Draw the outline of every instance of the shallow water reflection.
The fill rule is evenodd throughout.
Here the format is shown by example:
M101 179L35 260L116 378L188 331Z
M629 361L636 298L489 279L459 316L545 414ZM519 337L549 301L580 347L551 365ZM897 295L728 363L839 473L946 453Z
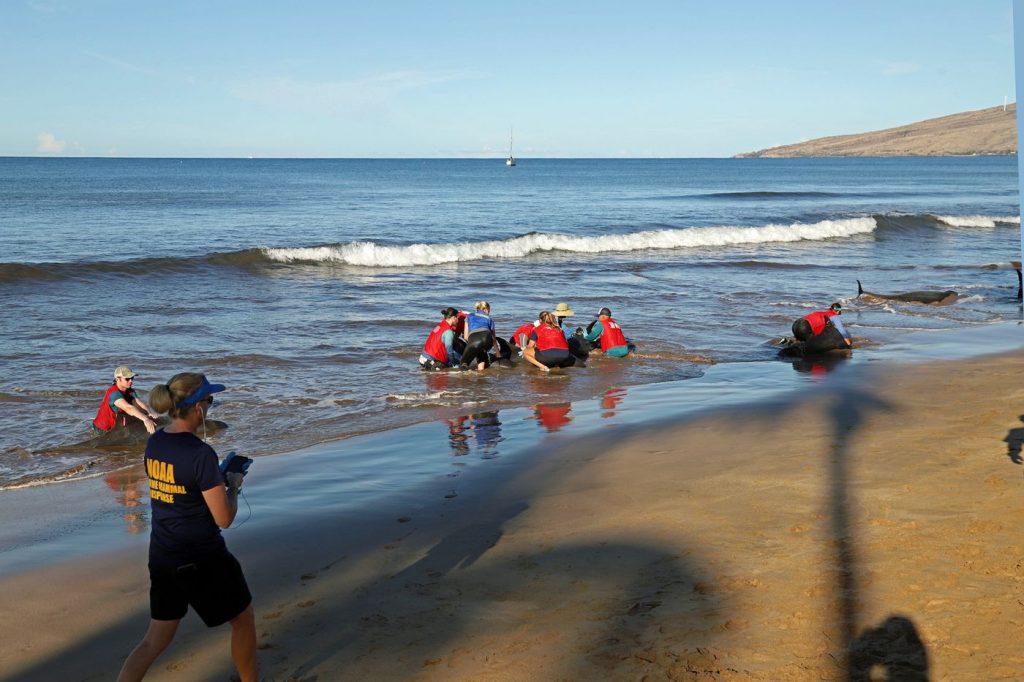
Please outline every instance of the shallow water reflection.
M115 500L124 507L123 518L130 534L139 534L147 529L147 518L146 511L149 507L148 498L143 495L147 479L141 467L132 467L110 472L104 476L104 481L107 487L112 491Z

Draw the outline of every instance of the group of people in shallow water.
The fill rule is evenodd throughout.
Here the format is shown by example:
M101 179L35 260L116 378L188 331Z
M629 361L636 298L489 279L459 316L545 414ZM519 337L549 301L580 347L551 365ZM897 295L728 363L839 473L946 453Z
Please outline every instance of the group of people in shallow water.
M138 375L125 365L114 370L113 383L106 389L92 426L99 434L140 422L150 434L143 459L149 481L152 515L149 557L151 619L146 634L124 662L118 681L139 680L173 639L182 618L191 606L209 627L232 624L231 653L241 681L257 679L255 616L250 592L238 561L227 549L220 530L230 526L236 515L244 473L222 471L215 450L196 435L214 404L214 394L226 390L224 385L210 383L202 373L183 372L150 390L151 408L133 390ZM510 360L517 355L542 371L582 364L589 353L599 351L610 357L626 357L634 348L606 306L601 309L585 331L581 326L569 332L564 321L576 315L565 302L540 313L537 320L519 326L506 342L496 331L488 301L478 301L473 312L462 312L450 307L442 310L442 319L429 334L419 360L424 369L463 367L484 370L495 360ZM828 310L816 311L795 321L792 330L802 354L852 347L851 340L839 317L842 305L835 303ZM159 414L167 414L166 424L157 429Z
M636 348L627 338L607 307L602 307L587 328L568 329L565 321L576 315L566 303L559 303L551 310L541 311L536 320L519 326L507 340L499 336L491 315L491 305L486 301L478 301L471 312L461 311L449 306L441 311L442 319L429 333L419 358L420 366L427 371L454 368L485 370L495 361L510 361L520 357L544 372L557 368L583 365L591 352L600 352L610 357L624 358Z

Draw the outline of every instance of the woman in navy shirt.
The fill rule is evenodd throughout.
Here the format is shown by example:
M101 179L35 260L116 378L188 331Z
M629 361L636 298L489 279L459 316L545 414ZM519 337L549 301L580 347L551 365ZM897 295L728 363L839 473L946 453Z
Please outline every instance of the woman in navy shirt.
M145 463L149 481L152 512L152 525L149 555L151 621L146 635L125 661L117 682L141 680L157 657L168 647L190 605L209 628L228 622L232 625L231 654L242 682L257 680L256 635L252 598L238 561L227 550L220 529L229 527L237 514L237 500L243 473L221 473L216 452L195 434L214 402L213 394L225 390L222 384L211 384L202 373L178 373L166 384L155 386L149 394L152 409L169 414L171 422L151 436L146 446Z

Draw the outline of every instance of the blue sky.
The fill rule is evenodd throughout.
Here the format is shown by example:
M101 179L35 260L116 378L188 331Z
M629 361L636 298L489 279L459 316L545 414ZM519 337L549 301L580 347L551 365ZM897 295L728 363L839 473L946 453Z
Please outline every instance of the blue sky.
M0 155L262 157L501 157L507 150L509 128L514 126L517 157L718 157L822 136L875 130L1015 100L1011 0L862 0L857 2L700 0L650 1L405 2L180 0L158 3L121 0L5 0L0 8Z

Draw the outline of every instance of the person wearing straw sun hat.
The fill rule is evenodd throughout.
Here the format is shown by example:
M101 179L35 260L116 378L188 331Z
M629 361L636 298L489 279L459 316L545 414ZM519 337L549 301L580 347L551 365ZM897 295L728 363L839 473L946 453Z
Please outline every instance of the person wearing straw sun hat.
M566 318L570 318L575 316L574 312L567 303L561 302L556 305L551 312L557 321L557 325L562 331L567 341L571 353L578 359L581 364L586 360L589 353L592 349L592 345L584 341L582 328L572 329L565 323Z
M600 341L600 349L607 357L625 357L632 349L621 328L616 321L612 318L610 308L602 307L598 312L596 320L585 337L587 341L593 343Z
M120 366L115 369L113 382L107 389L92 424L96 432L107 432L116 427L126 428L135 420L140 420L151 435L156 429L155 421L158 417L141 398L136 395L133 386L138 374L126 366Z
M567 303L560 302L551 311L555 317L558 325L563 331L567 338L571 336L571 332L565 328L564 323L565 318L573 317L575 314Z

